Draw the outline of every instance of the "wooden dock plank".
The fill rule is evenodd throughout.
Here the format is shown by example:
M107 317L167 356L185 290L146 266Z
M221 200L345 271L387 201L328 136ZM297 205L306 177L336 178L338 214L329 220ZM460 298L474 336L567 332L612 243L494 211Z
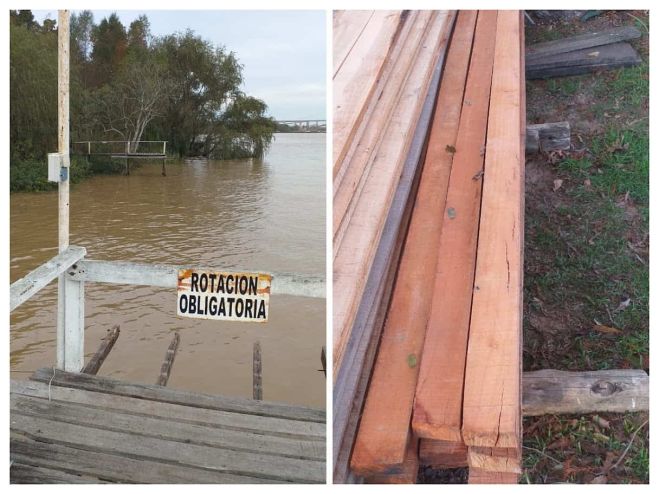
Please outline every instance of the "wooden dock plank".
M444 214L444 220L437 248L438 259L432 294L432 306L428 321L415 398L412 426L418 437L462 443L462 398L476 255L483 175L484 154L487 125L497 20L497 11L479 11L466 86Z
M503 472L492 472L486 471L476 468L470 468L468 482L470 484L517 484L519 479L519 475L515 473Z
M521 448L521 435L521 303L523 264L523 163L524 155L520 111L522 111L520 42L522 25L519 11L499 11L495 49L480 225L465 379L463 411L463 439L468 446L479 446Z
M212 395L173 389L155 385L129 383L105 377L66 372L47 368L43 368L36 371L30 379L55 385L87 390L114 395L132 397L199 408L204 408L244 414L320 423L325 423L325 411L322 410L270 402Z
M155 402L147 399L110 394L53 385L49 390L48 384L26 381L13 381L11 393L42 398L106 409L156 417L199 425L207 425L246 433L253 432L297 439L323 441L325 434L325 428L323 424L247 414L187 406L175 403Z
M325 442L286 438L252 432L238 431L182 422L148 415L136 414L72 403L65 401L58 401L13 394L10 399L10 408L12 413L34 416L46 416L53 420L123 432L129 432L134 434L236 451L251 452L294 458L323 460L325 456Z
M11 427L14 432L21 433L31 438L87 450L105 452L140 459L154 459L239 475L254 476L268 479L308 483L322 483L325 478L325 463L320 461L293 459L276 456L230 451L192 444L177 442L83 426L51 420L43 417L28 416L14 411L11 415Z
M36 467L32 465L22 463L18 461L13 461L10 466L10 484L103 484L107 482L88 476L69 473L40 466Z
M229 483L234 484L279 483L273 480L254 477L235 475L171 463L164 463L74 448L57 444L35 441L14 433L10 440L11 459L31 467L42 467L76 475L84 475L111 482L146 484L178 484L182 483L211 484Z
M375 12L372 10L350 10L346 16L346 11L334 11L333 16L333 73L332 77L335 77L346 58L363 32L368 22Z
M401 467L397 468L394 472L373 475L364 479L366 484L411 484L416 482L418 476L419 464L419 439L413 436L409 441L404 462Z
M480 471L521 474L521 449L511 448L499 448L479 447L475 446L468 448L468 463L470 468L474 468Z
M380 345L351 461L351 467L356 474L366 476L385 472L403 464L409 440L411 415L421 350L429 310L431 291L426 280L429 273L433 273L437 259L436 246L442 228L442 215L437 212L443 211L453 154L449 149L455 145L466 75L476 18L476 11L461 11L458 15L440 89L424 167L397 278Z

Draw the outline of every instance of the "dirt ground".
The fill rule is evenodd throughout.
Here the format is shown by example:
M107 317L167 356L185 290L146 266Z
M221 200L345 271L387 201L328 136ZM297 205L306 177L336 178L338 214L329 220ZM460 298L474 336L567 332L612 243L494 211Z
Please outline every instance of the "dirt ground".
M550 369L571 370L594 370L620 368L649 369L649 17L647 11L605 11L583 22L578 15L563 20L540 19L530 11L535 24L526 23L526 45L623 25L637 26L643 37L630 42L644 60L640 66L577 76L527 81L527 123L570 122L572 146L571 151L527 156L526 171L524 326L524 370ZM519 483L649 483L649 429L647 413L572 416L549 415L524 418L523 472ZM465 469L438 471L422 465L418 483L465 483Z

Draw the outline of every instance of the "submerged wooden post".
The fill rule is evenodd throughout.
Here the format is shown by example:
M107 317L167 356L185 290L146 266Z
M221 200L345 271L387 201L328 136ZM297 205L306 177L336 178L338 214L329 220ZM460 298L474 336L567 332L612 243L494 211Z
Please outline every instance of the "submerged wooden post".
M256 341L253 346L253 400L262 400L262 363L260 342Z
M102 340L101 344L95 354L83 368L80 372L94 375L98 373L98 372L118 338L120 333L120 325L115 325L112 329L108 331L106 335Z
M173 338L166 353L164 361L161 367L161 371L158 379L156 384L162 386L166 386L169 378L174 361L176 352L179 344L180 338L179 333L175 333Z
M60 157L61 172L58 188L58 246L60 254L69 247L69 190L70 168L69 131L69 57L70 53L69 36L69 10L59 10L58 15L58 153ZM58 280L57 356L57 368L73 372L79 372L84 363L84 282L75 281L61 274Z

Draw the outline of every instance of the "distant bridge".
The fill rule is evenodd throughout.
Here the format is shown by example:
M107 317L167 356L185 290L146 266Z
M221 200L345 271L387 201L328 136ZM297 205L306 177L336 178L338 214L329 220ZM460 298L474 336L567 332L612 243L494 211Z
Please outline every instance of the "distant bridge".
M319 120L284 120L276 121L277 127L285 126L289 128L288 132L313 133L326 133L326 120Z

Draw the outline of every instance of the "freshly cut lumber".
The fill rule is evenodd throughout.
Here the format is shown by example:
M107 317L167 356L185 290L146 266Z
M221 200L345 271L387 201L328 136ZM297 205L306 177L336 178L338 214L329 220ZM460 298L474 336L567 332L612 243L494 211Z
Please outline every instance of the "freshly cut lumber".
M592 48L628 40L639 38L641 37L641 32L633 26L624 26L567 38L540 43L529 46L526 50L526 63L529 64L543 60L548 57L555 55Z
M637 52L627 43L618 43L590 49L586 49L548 57L540 62L532 64L527 63L526 74L526 79L535 79L582 74L599 70L633 66L641 63L641 59Z
M347 57L365 28L375 11L371 10L356 11L350 11L348 16L345 11L336 10L333 14L333 77L335 76Z
M112 329L108 331L97 351L82 369L80 372L93 375L97 374L100 368L120 335L120 325L115 325Z
M571 146L571 134L569 121L559 122L537 124L530 124L526 126L526 138L525 147L526 153L533 153L541 151L546 151L569 150Z
M419 442L418 438L413 437L409 442L404 462L402 466L393 473L384 473L365 478L365 483L372 484L408 484L415 483L418 475L419 465Z
M501 472L492 472L481 470L477 468L470 468L468 482L470 484L517 484L519 480L517 473Z
M333 247L337 250L334 263L334 335L334 377L340 364L364 287L382 231L387 212L390 206L423 104L439 51L442 31L448 27L448 16L437 14L412 68L399 102L388 124L383 142L370 170L370 174L360 195L348 228L340 245Z
M555 413L571 414L597 412L614 412L645 411L649 410L649 376L645 371L628 369L578 372L571 372L548 369L523 373L523 414L532 416Z
M334 382L333 421L334 483L345 483L350 479L349 462L360 415L395 277L402 247L417 189L422 161L425 154L430 125L445 57L445 50L441 50L437 59L430 84L396 191L383 230L350 336L343 364L339 368ZM450 32L450 28L443 30L440 46L446 46ZM455 12L449 12L449 22L453 25Z
M352 136L352 132L361 120L366 103L379 76L393 40L399 28L401 17L401 11L374 11L350 50L350 56L346 58L333 79L333 92L334 96L333 113L333 160L335 171L343 156Z
M461 442L456 442L426 439L421 439L419 446L419 464L428 465L436 469L467 467L468 464L467 459L467 447Z
M523 178L524 166L522 112L523 110L521 72L522 59L520 42L522 25L519 11L499 11L491 92L480 224L463 399L463 439L468 446L477 446L521 449L521 336L523 253Z
M507 473L521 473L521 449L511 448L468 447L468 461L469 467L484 471Z
M414 61L434 14L428 11L412 12L407 16L396 43L392 48L377 83L360 127L356 132L334 181L333 218L333 240L335 247L340 245L360 194L369 175L370 169L381 145L385 129L394 108L400 97L401 91L410 73L409 69Z
M456 442L462 442L462 396L476 255L485 145L494 53L494 40L497 33L497 11L479 11L476 27L470 66L468 74L450 178L443 223L437 249L439 259L432 294L432 307L428 322L416 393L412 424L414 432L420 437ZM433 266L427 263L428 270Z
M437 260L436 246L442 227L444 204L457 132L467 67L472 44L476 15L476 11L460 11L458 15L440 89L425 162L396 281L351 461L351 468L356 474L366 476L390 471L403 464L410 437L410 422L425 328L430 307L431 291L426 280L434 270Z

